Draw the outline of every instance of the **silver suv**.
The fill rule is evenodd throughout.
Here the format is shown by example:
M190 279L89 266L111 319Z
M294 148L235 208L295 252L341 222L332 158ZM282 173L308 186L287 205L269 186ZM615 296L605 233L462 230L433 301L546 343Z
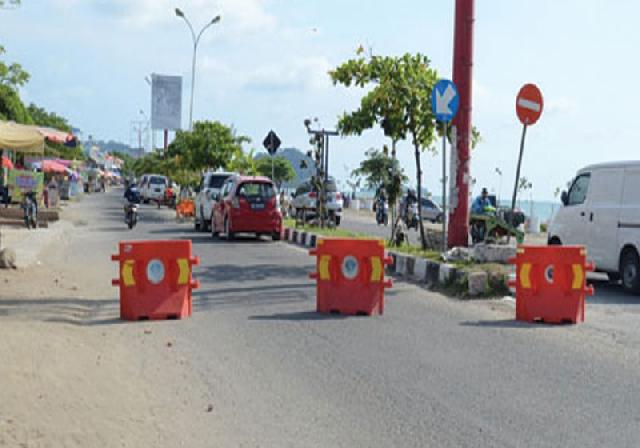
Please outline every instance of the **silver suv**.
M212 214L216 195L220 192L223 185L228 178L235 174L227 172L207 172L202 177L199 186L196 190L195 209L195 230L206 231L210 229Z
M293 194L290 207L292 216L301 217L304 215L309 218L313 218L316 211L316 201L318 198L318 192L310 179L301 183ZM341 193L337 191L336 181L331 178L326 182L327 202L327 211L335 215L335 221L336 225L340 225L343 211L343 199Z

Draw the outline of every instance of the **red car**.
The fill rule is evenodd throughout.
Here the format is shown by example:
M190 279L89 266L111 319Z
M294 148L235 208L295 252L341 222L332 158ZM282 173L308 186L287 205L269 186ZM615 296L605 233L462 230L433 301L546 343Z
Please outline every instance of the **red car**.
M278 207L275 186L269 178L263 177L232 176L224 184L214 203L212 221L212 236L216 237L220 234L224 234L228 240L233 239L236 233L255 233L258 238L265 233L271 235L273 240L280 240L283 222L282 215Z

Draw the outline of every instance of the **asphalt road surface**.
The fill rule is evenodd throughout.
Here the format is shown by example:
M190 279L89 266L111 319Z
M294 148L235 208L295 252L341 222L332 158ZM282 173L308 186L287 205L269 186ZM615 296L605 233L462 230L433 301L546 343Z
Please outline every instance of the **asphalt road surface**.
M306 275L314 269L313 258L303 249L250 236L235 241L213 240L210 234L194 233L192 223L176 223L169 210L142 206L140 224L129 233L122 221L119 191L92 200L92 221L101 223L94 236L101 241L91 248L107 260L120 239L191 239L202 263L194 273L203 285L195 292L194 317L181 321L124 324L127 329L151 325L154 333L145 337L172 341L172 353L186 375L175 379L175 391L157 391L182 410L155 429L170 432L172 427L187 428L184 446L251 447L633 447L640 442L640 331L640 299L622 294L618 288L596 285L607 293L598 295L587 308L587 323L576 326L530 325L514 322L513 302L505 301L457 301L400 281L388 293L384 317L350 317L316 315L314 284ZM152 379L157 373L159 361L152 352L139 351L139 376ZM117 319L117 308L106 313L87 315L85 325L109 324ZM115 267L104 278L116 275Z

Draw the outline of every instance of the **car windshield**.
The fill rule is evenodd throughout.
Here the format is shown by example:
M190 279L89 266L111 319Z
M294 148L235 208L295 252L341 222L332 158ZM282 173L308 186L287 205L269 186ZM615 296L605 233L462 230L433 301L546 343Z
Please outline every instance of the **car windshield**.
M209 184L208 186L209 188L213 188L220 189L223 185L226 180L231 176L228 175L212 175L209 180Z
M152 178L151 176L149 183L153 185L166 185L166 179L162 177L157 176L153 176Z
M326 182L325 181L325 186L326 192L330 193L334 193L337 192L337 185L335 181L331 179ZM313 191L315 191L315 186L314 184Z
M237 192L238 196L247 198L248 199L260 198L265 199L269 199L275 197L275 191L272 184L263 182L248 182L240 185Z

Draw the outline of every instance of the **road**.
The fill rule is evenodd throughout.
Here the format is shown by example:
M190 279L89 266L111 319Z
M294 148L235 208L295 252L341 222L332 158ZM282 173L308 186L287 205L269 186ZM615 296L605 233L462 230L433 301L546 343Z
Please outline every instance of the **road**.
M24 383L22 400L0 388L0 447L7 415L28 420L6 440L20 442L21 435L65 442L32 446L139 446L240 447L603 447L631 447L640 440L639 390L640 302L613 289L589 303L586 323L578 326L529 325L513 322L513 304L508 301L457 301L400 281L389 291L384 317L348 318L315 314L315 287L306 274L313 269L313 260L303 249L250 237L231 242L214 240L207 234L193 232L191 223L177 224L169 211L143 206L141 223L130 233L124 229L119 192L84 200L78 210L87 218L80 237L70 236L66 250L55 257L66 261L59 276L75 282L82 301L43 287L37 300L0 298L0 329L32 325L39 333L68 331L42 361L30 354L25 376L13 375L17 385ZM108 258L123 237L137 239L191 239L203 263L194 273L203 285L195 292L194 317L181 321L119 323L116 291L107 284L118 271ZM81 345L79 340L103 354L102 371L91 367L96 355L86 350L64 350ZM38 398L50 380L59 391L51 402ZM18 347L0 353L1 357L17 356ZM8 404L25 403L20 416ZM65 379L65 366L81 365ZM56 361L54 378L45 372ZM81 359L68 361L71 352ZM92 284L100 293L88 292Z

